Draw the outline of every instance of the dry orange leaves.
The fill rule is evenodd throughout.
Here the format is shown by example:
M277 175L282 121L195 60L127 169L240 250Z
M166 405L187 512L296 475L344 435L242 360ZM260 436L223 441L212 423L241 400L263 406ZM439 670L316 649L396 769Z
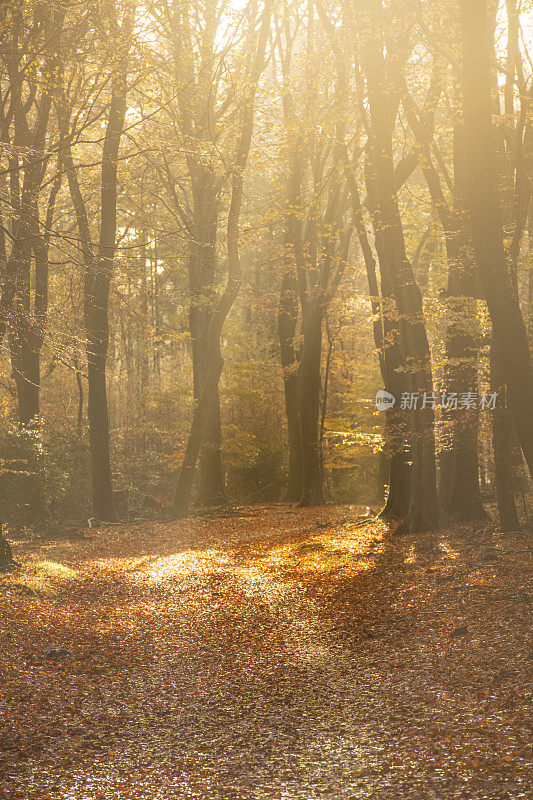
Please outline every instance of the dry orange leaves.
M91 530L81 542L18 543L17 553L24 561L23 573L0 583L0 667L1 673L0 796L3 800L57 798L85 800L100 798L281 798L464 799L517 800L531 796L530 553L523 538L505 537L486 528L460 527L424 536L396 538L384 522L357 523L358 508L342 507L301 510L283 506L241 508L225 515ZM62 656L43 654L50 643L66 648Z

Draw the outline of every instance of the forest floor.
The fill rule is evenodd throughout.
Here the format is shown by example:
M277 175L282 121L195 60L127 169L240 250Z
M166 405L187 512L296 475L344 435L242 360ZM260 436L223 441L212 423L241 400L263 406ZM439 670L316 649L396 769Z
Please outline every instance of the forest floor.
M531 543L523 536L504 536L466 526L422 536L393 537L388 525L374 521L357 528L358 508L337 506L306 510L281 505L242 507L227 515L86 530L84 540L48 539L14 543L24 568L0 580L0 799L64 800L203 798L207 800L307 800L514 799L533 797L531 653Z

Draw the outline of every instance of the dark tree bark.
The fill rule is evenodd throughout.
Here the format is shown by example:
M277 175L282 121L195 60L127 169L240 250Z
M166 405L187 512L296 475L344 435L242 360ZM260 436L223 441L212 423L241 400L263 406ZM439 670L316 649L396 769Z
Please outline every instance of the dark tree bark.
M325 495L328 501L333 499L333 494L330 482L325 465L324 452L324 443L328 404L329 388L336 337L340 331L340 326L336 334L332 333L327 315L325 317L325 326L328 344L325 362L324 377L320 403L319 445L320 468L323 478L323 483Z
M278 312L278 335L280 346L280 357L283 374L285 405L287 421L289 452L288 474L286 488L283 496L283 500L295 502L301 498L302 488L302 464L303 460L299 408L298 381L299 365L295 350L294 341L298 316L298 302L297 287L293 263L287 263L284 268L284 273L281 284ZM287 258L291 261L291 256L287 253Z
M187 232L189 239L189 325L192 349L194 401L198 404L210 366L211 349L209 329L216 310L220 268L218 264L217 241L222 203L222 190L227 176L217 170L217 143L228 120L228 108L236 115L240 114L232 87L224 100L220 101L217 63L222 64L222 55L217 49L217 37L225 10L216 0L206 0L204 21L196 31L192 22L195 12L190 4L183 3L161 22L163 36L169 38L173 69L172 76L181 75L184 69L190 71L190 80L180 87L175 106L170 107L174 125L179 128L187 144L185 151L190 187L184 191L180 175L172 174L172 165L163 157L165 178L175 214ZM218 382L207 412L198 461L198 475L195 479L196 502L205 506L216 506L226 502L226 492L221 450L221 415Z
M100 230L98 254L86 276L85 291L85 324L87 339L88 389L88 411L93 493L93 514L101 521L115 521L117 517L113 495L110 450L109 419L106 380L106 368L109 339L108 307L110 287L115 251L118 184L117 179L117 163L126 110L127 86L127 58L125 54L113 80L112 93L102 155Z
M369 161L372 179L368 188L375 191L373 222L377 252L382 273L382 289L391 287L400 320L400 342L403 364L412 392L432 394L433 388L429 346L425 326L421 295L406 255L402 223L398 204L393 159L392 132L396 106L394 99L396 89L393 78L402 64L401 53L389 53L387 66L385 61L383 32L379 27L383 9L381 3L370 0L361 4L365 24L361 26L360 45L362 65L366 76L368 100L370 110ZM413 415L414 426L412 447L413 467L409 513L397 532L416 532L439 527L440 511L436 483L434 424L434 412L431 406L419 403Z
M446 331L446 351L445 384L448 391L459 395L465 392L477 393L478 387L479 336L476 307L475 262L473 258L465 205L464 138L462 126L456 126L454 133L454 206L445 210L437 193L434 197L444 229L448 264L447 305L449 320ZM451 448L449 452L444 451L441 466L441 496L444 509L452 520L464 522L487 518L481 499L479 482L478 441L479 409L458 409L445 413L445 419L451 424L452 432Z
M2 274L2 295L0 303L0 340L9 327L12 369L17 389L20 425L39 424L40 353L43 342L47 308L48 262L49 233L59 184L55 180L50 191L44 231L39 219L38 203L41 186L49 159L45 151L46 138L55 86L65 9L36 9L31 24L27 25L20 8L12 8L11 13L11 28L6 60L9 88L1 103L0 114L1 139L7 145L24 151L23 163L16 152L9 159L9 181L12 212L12 247ZM44 58L41 81L25 68L24 58L32 48L40 50ZM34 289L32 293L32 266L35 262ZM9 135L11 125L13 129L12 142Z
M211 169L201 164L195 164L193 171L193 228L189 266L189 285L191 297L189 320L192 348L194 399L198 402L208 368L209 352L208 335L210 320L216 302L215 285L216 248L218 217L218 202L215 176ZM217 385L206 420L204 436L199 459L198 503L208 506L217 505L225 501L225 490L221 451L220 405Z
M527 293L529 310L527 323L528 325L528 336L530 352L531 357L533 358L533 195L529 202L528 223L528 274L527 272L528 288Z
M495 144L498 164L497 177L499 208L502 226L504 247L508 261L509 274L516 297L519 303L518 269L521 245L527 219L528 207L531 191L531 184L526 173L526 163L533 150L533 126L530 120L530 111L533 98L533 85L528 90L524 77L519 40L519 18L515 0L506 0L508 23L506 74L503 90L503 105L506 121L505 125L495 131ZM504 399L508 396L496 343L492 342L491 350L491 379L496 386L501 400L493 415L494 445L498 502L502 527L507 530L516 530L519 522L516 506L516 495L519 490L524 491L526 483L523 473L523 458L512 417ZM494 71L492 78L494 83L492 97L493 109L496 114L501 114L500 88ZM519 113L515 116L515 83L519 91Z
M458 395L465 392L476 392L478 387L477 373L479 352L477 336L475 273L465 203L465 168L464 133L461 125L456 125L454 131L454 168L453 207L448 203L441 186L440 178L434 165L431 149L436 104L441 93L442 65L436 60L424 112L420 114L405 85L402 105L410 126L418 142L420 160L432 201L444 232L448 267L448 283L446 293L447 308L445 384L447 390ZM440 484L440 497L443 508L449 517L458 521L469 521L486 517L480 496L478 458L478 410L458 408L442 413L449 432L441 455Z
M75 367L75 373L78 395L76 426L76 431L78 439L81 440L83 432L83 406L84 396L82 379L82 375L79 368Z
M298 150L299 142L294 153L290 154L288 162L288 192L284 236L282 275L278 308L277 327L280 350L280 358L283 376L289 450L289 460L287 482L283 499L295 503L301 499L303 480L303 458L299 395L299 354L295 346L295 338L300 309L297 274L298 264L301 260L301 250L302 224L299 216L301 209L302 158ZM283 92L283 105L286 118L294 122L294 111L290 92ZM285 62L284 71L288 70Z
M0 572L4 572L9 571L21 566L21 564L14 559L10 543L6 540L1 529L2 525L0 522Z
M185 453L178 477L173 503L173 511L178 517L188 513L197 461L205 438L209 420L217 403L219 383L224 363L221 347L221 335L225 321L240 290L242 276L239 252L239 226L244 186L244 174L250 150L253 128L255 97L259 80L265 65L265 53L271 17L271 8L267 2L263 10L261 27L250 66L250 76L242 107L241 127L232 170L231 195L227 226L228 276L225 288L210 316L206 339L206 363L205 374L194 413Z
M322 320L343 272L351 234L351 226L346 237L339 235L342 228L342 212L338 213L339 207L339 191L330 189L325 211L321 206L323 172L327 157L320 141L312 134L307 142L301 131L302 121L298 118L291 83L291 56L294 34L288 16L284 15L282 27L286 38L283 44L280 29L276 24L277 44L283 76L282 100L290 155L287 186L287 217L285 235L285 252L295 268L295 275L285 280L285 286L297 290L297 296L292 299L294 313L301 309L301 344L297 380L285 369L286 407L291 416L293 451L292 462L297 470L301 464L301 478L291 481L291 494L299 482L301 486L300 507L324 503L322 458L320 452L319 415L320 409L322 338ZM304 174L307 166L311 167L312 197L305 214L305 227L302 223ZM309 55L314 48L314 5L311 1L308 6L309 20L307 46ZM306 72L309 96L316 96L311 75ZM299 416L299 440L293 426ZM339 103L339 87L336 88L335 103ZM286 361L290 358L289 350L284 347ZM287 329L287 315L280 317ZM296 388L298 396L298 407L294 401ZM330 188L334 182L334 177L330 176ZM304 113L309 114L309 106Z
M384 519L392 519L405 518L409 512L412 480L412 458L411 445L413 432L411 422L399 408L400 399L404 391L408 391L410 383L403 368L404 364L400 343L400 327L391 283L385 262L381 260L385 254L380 245L379 235L375 237L381 280L381 304L374 302L373 313L381 315L381 331L377 327L377 322L374 323L374 340L381 354L380 367L385 389L396 398L395 406L385 412L385 444L389 459L389 485L386 503L379 516ZM367 161L365 175L367 190L367 199L373 220L377 225L379 196L374 172ZM374 297L378 298L378 288L374 258L366 243L363 250L370 291Z
M319 446L319 422L321 377L320 371L322 348L322 323L324 310L322 298L316 297L309 301L304 311L302 328L303 344L299 370L299 406L302 449L302 491L299 506L304 507L324 504L323 478Z
M300 300L302 311L302 347L299 372L299 406L303 461L302 493L299 506L304 507L324 504L324 480L320 448L319 423L321 381L322 325L328 307L337 290L346 266L353 227L352 223L342 232L342 216L339 211L340 202L336 181L332 179L327 206L320 223L321 236L311 233L306 243L308 252L298 268L301 283ZM317 224L317 220L311 220L311 226Z
M519 442L531 473L533 468L533 373L526 329L508 267L503 241L496 186L496 150L492 119L490 44L486 0L460 0L463 41L463 70L464 114L467 158L468 192L473 241L480 275L492 322L493 334L508 391L508 399Z
M39 349L36 336L32 326L31 317L29 283L19 278L18 284L17 297L14 307L9 338L11 354L12 374L17 387L18 409L19 422L23 426L38 425L40 410L40 366ZM30 278L31 264L29 258L27 266L24 270Z
M515 437L512 419L508 409L505 404L506 392L502 367L494 340L491 344L490 363L490 372L491 390L498 393L498 401L492 413L493 448L495 472L495 480L499 517L501 528L507 532L520 530L520 525L514 496L513 459L512 443Z
M368 239L357 182L343 141L341 155L345 168L345 172L352 202L354 224L364 261L373 316L373 336L384 388L398 399L406 388L405 379L400 369L402 362L399 341L400 334L397 316L393 307L392 289L385 279L382 283L381 294L378 284L375 259ZM396 407L386 411L385 424L385 451L388 461L388 491L385 504L379 515L383 519L403 518L407 515L410 502L412 472L411 467L407 433L402 415ZM375 214L377 200L375 182L368 164L367 175L367 200L371 213ZM385 273L384 267L380 272ZM382 293L386 290L387 296Z
M93 515L101 521L117 521L117 514L113 498L108 407L106 381L106 368L109 339L108 302L116 245L117 196L117 164L126 111L128 63L130 40L134 22L135 6L128 4L120 28L116 19L111 21L119 40L119 55L112 79L111 99L104 138L101 173L101 194L99 244L96 255L93 248L88 214L80 187L69 143L64 148L63 157L78 227L85 268L84 299L84 316L88 373L88 411L91 460ZM65 97L57 105L59 122L65 141L69 142L69 121Z
M44 341L48 306L48 256L51 230L55 204L61 184L61 173L59 172L52 185L48 200L46 216L43 231L39 219L38 198L35 199L32 220L32 235L30 241L30 247L24 268L19 275L17 297L10 336L12 368L17 388L19 421L22 426L38 425L40 413L40 393L41 381L40 368L41 352ZM31 299L31 259L32 253L35 261L33 303Z

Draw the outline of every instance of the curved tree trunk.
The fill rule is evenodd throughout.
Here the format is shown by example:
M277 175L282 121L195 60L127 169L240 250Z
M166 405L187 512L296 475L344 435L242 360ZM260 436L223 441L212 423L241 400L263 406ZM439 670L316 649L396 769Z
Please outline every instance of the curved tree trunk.
M179 473L172 508L176 515L183 516L187 513L190 505L194 475L200 451L209 433L209 422L217 412L218 388L224 362L221 350L221 336L225 321L240 290L242 275L239 252L239 226L244 187L244 173L250 149L253 127L255 97L259 80L265 66L264 57L270 27L271 9L267 2L264 8L260 30L250 64L250 76L243 103L240 135L237 144L231 178L231 195L227 225L228 276L224 291L209 316L209 323L203 338L203 330L198 330L205 344L205 358L202 365L203 375L197 374L195 380L201 382L185 453Z
M387 283L384 266L380 271L384 277L381 287L381 297L376 274L376 262L369 242L363 215L358 186L348 160L346 148L342 147L341 154L352 201L354 223L364 260L373 317L373 337L384 387L386 391L393 395L398 403L405 386L405 378L399 369L401 365L401 354L399 346L399 329L397 317L392 307L391 288ZM403 419L397 408L386 411L384 436L385 442L384 454L388 459L388 490L386 502L379 515L383 519L404 518L408 514L411 492L411 466L408 445L408 439L403 428ZM367 169L367 182L368 200L372 213L375 213L376 192L374 176Z
M360 33L360 49L362 65L366 78L370 114L369 149L366 176L384 297L390 293L383 286L389 287L396 303L399 322L402 365L409 390L420 394L433 392L433 386L430 353L425 324L421 293L406 255L403 227L398 203L396 179L394 168L392 137L402 65L406 54L398 42L393 43L399 50L384 57L384 32L381 26L383 15L382 3L372 0L362 3L363 18L355 21ZM397 533L425 531L437 528L440 522L440 507L437 492L435 455L434 412L430 405L424 407L419 402L412 414L413 423L411 496L408 515L398 528ZM387 50L392 41L387 40Z

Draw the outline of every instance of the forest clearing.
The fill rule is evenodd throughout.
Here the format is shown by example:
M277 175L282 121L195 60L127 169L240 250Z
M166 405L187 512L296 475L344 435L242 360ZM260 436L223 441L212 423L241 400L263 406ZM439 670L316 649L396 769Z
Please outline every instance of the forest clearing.
M342 507L303 510L277 505L235 508L232 513L172 522L85 529L83 541L59 539L26 543L20 550L25 567L1 583L0 665L4 711L0 736L0 798L114 800L118 798L234 800L249 798L351 798L392 800L442 798L517 800L531 797L532 761L531 742L531 550L523 536L491 533L491 527L455 526L444 533L394 537L388 523L357 521L362 509Z

